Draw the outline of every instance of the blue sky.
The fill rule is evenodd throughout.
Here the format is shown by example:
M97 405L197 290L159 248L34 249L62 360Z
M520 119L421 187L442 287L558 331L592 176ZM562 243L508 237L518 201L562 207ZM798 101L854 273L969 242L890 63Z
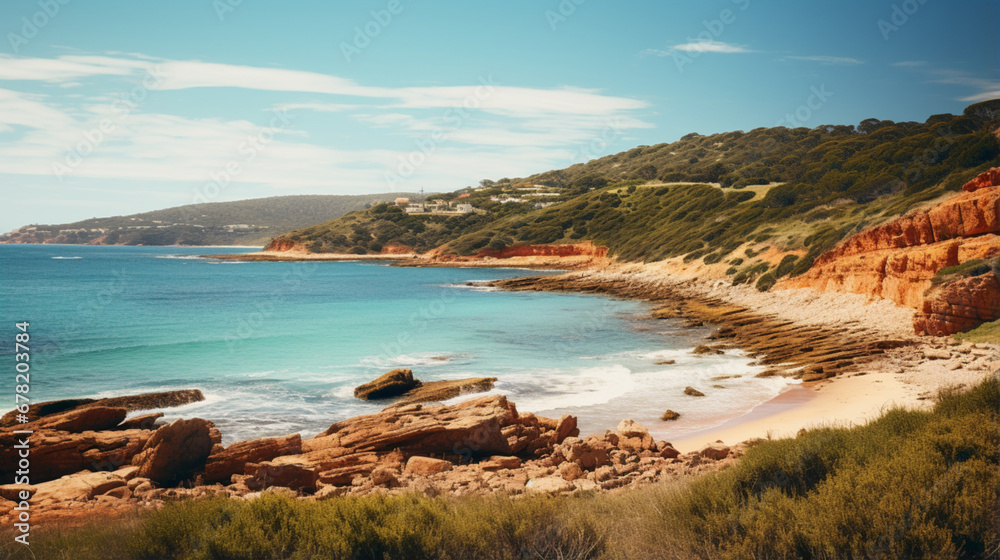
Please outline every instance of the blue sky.
M174 0L168 3L103 0L6 0L0 10L0 184L5 202L0 211L0 229L144 211L184 204L290 194L345 194L408 190L447 191L478 183L479 179L522 176L649 144L673 141L688 132L710 133L777 125L854 124L866 118L921 121L931 114L960 111L971 102L1000 96L1000 48L995 39L1000 13L996 0L814 1L715 0L705 1L509 0L505 2L370 0L351 2L236 0Z

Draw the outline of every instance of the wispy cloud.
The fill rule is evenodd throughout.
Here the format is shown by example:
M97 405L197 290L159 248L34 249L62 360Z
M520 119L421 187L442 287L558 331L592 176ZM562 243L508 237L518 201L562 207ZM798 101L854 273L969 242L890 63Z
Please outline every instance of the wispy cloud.
M799 61L816 62L827 65L859 65L864 64L864 61L855 58L831 56L787 56L781 59L784 60L792 60Z
M910 68L914 68L923 66L927 65L927 61L922 61L916 60L918 61L903 61L892 63L892 66L897 67Z
M316 141L306 134L309 119L292 120L239 176L237 182L287 188L377 192L387 190L384 175L412 152L399 149L398 136L418 141L441 132L432 156L400 188L437 185L441 188L456 188L488 176L527 174L562 164L570 155L565 146L592 139L612 121L621 130L653 127L636 114L649 106L645 101L572 87L533 88L493 83L489 75L465 85L425 87L385 87L368 85L338 76L297 70L161 59L137 55L89 56L75 54L49 59L0 55L0 78L11 89L0 89L0 128L10 139L0 143L0 173L44 176L53 174L53 164L62 161L101 117L112 116L114 99L105 95L80 95L93 85L107 91L107 79L125 79L133 84L153 66L159 78L151 90L185 90L232 88L273 92L257 110L280 107L293 113L304 111L337 113L398 140L395 148L354 148L355 142L338 140ZM228 119L145 111L141 105L115 127L67 178L200 184L239 155L240 144L260 131L259 112ZM57 85L74 84L73 88L40 94L17 91L26 80ZM475 116L459 120L447 118L459 106ZM489 96L475 95L485 87L491 88ZM301 94L314 98L304 103Z
M962 70L946 69L927 69L928 73L934 77L933 81L944 84L951 84L979 90L972 94L957 99L963 102L976 102L1000 98L1000 80L989 78L983 78Z
M675 45L666 50L658 49L648 49L641 54L660 56L670 56L675 52L698 53L724 53L728 54L737 53L749 53L754 51L750 50L743 46L730 44L719 41L709 40L703 40Z

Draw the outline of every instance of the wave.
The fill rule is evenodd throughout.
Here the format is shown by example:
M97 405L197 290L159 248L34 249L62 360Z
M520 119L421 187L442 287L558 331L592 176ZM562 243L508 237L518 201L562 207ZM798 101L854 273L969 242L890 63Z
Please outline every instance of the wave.
M173 254L169 255L158 255L153 258L160 259L170 259L193 260L204 260L201 256L197 255L176 255Z
M484 280L480 281L474 280L461 283L436 284L435 286L447 288L460 289L464 289L481 292L491 292L498 291L498 288L484 284L491 281Z
M84 257L75 256L71 256L67 257L63 256L53 256L55 257L51 257L51 259L58 260L78 260L83 258Z
M541 412L569 408L597 406L628 394L637 388L630 369L620 363L602 367L581 368L574 372L556 371L540 371L500 376L496 384L495 392L506 396L517 404L518 409L528 412Z
M423 352L425 353L403 354L392 356L371 356L360 359L361 364L365 366L380 368L413 367L429 367L469 363L473 357L469 354L451 353L439 353Z

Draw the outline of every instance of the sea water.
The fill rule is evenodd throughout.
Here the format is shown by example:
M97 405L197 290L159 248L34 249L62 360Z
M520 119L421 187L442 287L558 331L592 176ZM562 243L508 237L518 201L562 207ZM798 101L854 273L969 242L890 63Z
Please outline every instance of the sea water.
M557 417L567 412L578 416L583 434L612 429L622 418L632 418L668 440L739 415L780 393L790 382L780 378L754 378L762 369L735 349L723 355L700 356L690 353L711 331L707 328L685 328L679 321L650 319L649 304L591 295L498 291L483 287L481 282L539 273L513 269L408 268L370 262L239 262L199 258L202 253L240 253L252 249L41 245L0 245L0 267L3 282L0 360L8 363L0 409L14 408L14 322L29 321L32 367L31 402L78 397L105 397L147 392L197 388L205 393L206 401L164 410L167 419L196 416L215 421L227 442L300 432L306 438L347 417L379 411L384 404L354 399L353 388L393 368L408 367L423 381L489 376L499 378L492 393L506 395L522 411ZM667 408L683 415L669 424L658 419ZM691 385L708 395L700 398L682 394Z

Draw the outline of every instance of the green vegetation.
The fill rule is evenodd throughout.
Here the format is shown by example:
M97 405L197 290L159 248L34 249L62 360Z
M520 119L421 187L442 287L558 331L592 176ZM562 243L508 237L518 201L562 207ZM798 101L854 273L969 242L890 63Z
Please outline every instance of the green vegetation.
M955 334L954 337L959 340L975 343L1000 344L1000 320L996 321L985 323L967 332Z
M451 499L413 496L341 498L309 502L270 494L249 502L221 498L170 504L163 510L74 530L40 526L32 548L37 558L64 558L69 549L74 559L464 559L558 558L563 559L780 559L921 558L973 560L995 558L1000 550L1000 379L995 375L968 391L945 391L932 411L891 410L861 428L816 428L791 439L759 442L734 467L687 481L617 494L585 494L568 497L527 496L523 497L492 496ZM9 547L4 552L14 559L17 552Z
M278 233L339 217L347 213L365 208L380 201L393 200L398 196L407 196L404 192L373 195L311 195L275 197L228 202L196 204L125 216L91 219L68 224L31 226L0 236L0 242L13 241L24 243L51 243L84 244L103 237L106 244L145 245L264 245Z
M991 259L976 259L965 262L955 266L945 268L937 272L932 279L932 284L936 285L958 279L978 276L989 273L997 274L1000 269L1000 258L993 258Z
M1000 161L1000 144L992 132L1000 122L995 100L971 106L961 115L934 115L923 123L867 120L857 126L822 126L812 129L765 128L705 136L691 134L674 143L640 147L564 169L515 180L483 181L481 187L428 197L448 200L462 195L482 213L465 217L423 216L396 216L387 208L376 208L284 235L310 243L314 250L328 252L375 252L387 244L407 245L422 250L445 245L448 251L466 255L513 245L589 241L609 247L612 254L629 261L652 261L675 257L717 263L734 257L752 260L764 249L751 246L764 244L802 256L773 270L775 279L805 272L816 257L844 237L898 215L918 204L959 189L963 183ZM556 203L540 209L530 198L504 203L497 199L519 196L534 184L560 195L543 200Z

